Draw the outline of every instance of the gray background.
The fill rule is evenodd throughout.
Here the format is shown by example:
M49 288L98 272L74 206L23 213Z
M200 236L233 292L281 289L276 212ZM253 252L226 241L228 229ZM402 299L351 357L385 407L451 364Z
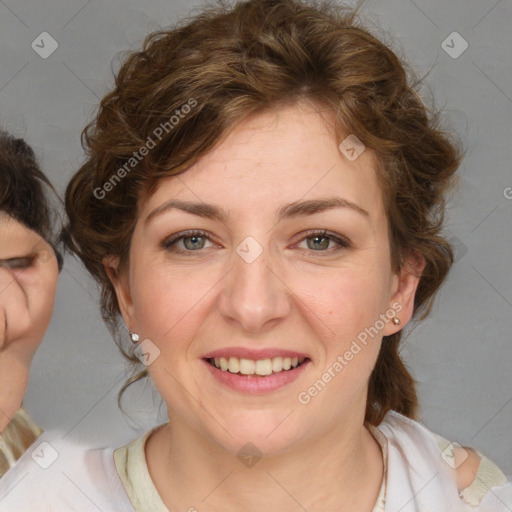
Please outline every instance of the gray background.
M512 342L511 230L512 190L510 126L512 110L511 66L512 62L512 3L508 0L428 0L377 0L367 2L364 12L369 27L409 61L420 77L430 71L424 90L425 97L432 93L437 107L444 107L447 125L461 134L467 153L461 171L461 186L448 211L447 234L456 244L457 262L430 318L414 329L404 344L404 355L418 381L422 420L432 430L452 440L478 448L496 462L507 473L512 475ZM0 0L0 126L26 138L35 149L45 171L61 192L83 159L79 135L101 98L112 84L111 65L116 69L120 51L138 48L147 33L169 24L189 12L193 4L183 1L146 0L142 1L48 0L44 2ZM128 371L98 313L96 287L78 263L69 257L62 272L53 319L41 349L36 355L24 406L41 426L96 444L120 444L165 418L165 410L151 385L140 385L126 396L127 417L117 409L116 394ZM58 42L58 48L47 60L40 57L30 45L45 30ZM456 59L443 50L442 42L456 30L470 46ZM459 41L447 39L454 52L461 48Z

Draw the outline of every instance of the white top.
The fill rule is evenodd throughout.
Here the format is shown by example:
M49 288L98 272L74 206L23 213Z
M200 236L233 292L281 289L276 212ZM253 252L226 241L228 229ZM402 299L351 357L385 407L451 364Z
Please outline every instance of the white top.
M89 512L169 512L163 503L151 479L146 462L144 447L149 436L158 426L117 450L110 448L92 450L80 444L63 439L55 430L43 433L17 463L0 481L0 512ZM435 511L466 512L512 512L512 482L492 462L477 451L481 459L479 469L472 485L459 494L453 469L453 445L430 431L420 423L390 411L378 427L371 427L370 431L382 448L385 470L379 497L372 512L431 512Z

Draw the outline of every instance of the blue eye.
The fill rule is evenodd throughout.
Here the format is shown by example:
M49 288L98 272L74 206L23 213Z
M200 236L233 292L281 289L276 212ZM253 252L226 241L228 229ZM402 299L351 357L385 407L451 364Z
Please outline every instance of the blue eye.
M162 247L168 251L174 253L191 255L193 253L200 253L202 249L208 249L204 245L208 242L213 243L211 238L206 232L198 230L191 230L178 233L169 237L162 242ZM307 241L307 249L311 252L332 254L330 253L351 247L350 242L344 238L330 233L324 230L318 231L313 231L307 232L300 242ZM333 243L337 245L334 247L328 247Z
M336 251L344 248L348 248L352 245L347 240L329 233L324 230L320 231L314 231L306 233L306 236L300 241L307 241L307 248L312 250L314 252L327 252L332 250ZM331 242L337 243L338 247L330 248L328 247ZM312 243L308 243L311 239Z
M168 251L181 253L188 252L196 252L199 250L204 248L205 241L212 241L208 234L202 231L189 231L185 232L179 233L170 237L163 242L163 247ZM178 248L176 244L180 241L183 241L184 249Z

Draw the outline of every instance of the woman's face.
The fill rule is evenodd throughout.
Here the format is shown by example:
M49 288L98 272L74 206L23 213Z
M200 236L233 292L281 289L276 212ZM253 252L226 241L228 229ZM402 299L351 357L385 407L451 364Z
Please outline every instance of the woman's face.
M357 424L363 425L368 380L377 358L382 337L398 330L391 320L396 313L402 325L409 320L417 278L405 272L396 276L391 268L387 220L370 150L350 162L338 149L332 128L334 120L302 104L255 116L243 122L212 152L181 175L163 180L152 197L142 203L131 243L129 271L119 278L112 274L126 325L145 341L151 378L167 404L171 421L179 421L236 453L249 440L263 452L276 452ZM279 355L305 361L295 370L277 370L288 362ZM234 374L241 369L250 374L256 370L268 376ZM223 367L216 369L209 359L215 356ZM324 201L338 201L335 207L322 207Z
M4 350L9 347L22 359L29 362L42 339L51 319L59 270L56 256L50 244L37 233L28 228L3 211L0 211L0 349Z

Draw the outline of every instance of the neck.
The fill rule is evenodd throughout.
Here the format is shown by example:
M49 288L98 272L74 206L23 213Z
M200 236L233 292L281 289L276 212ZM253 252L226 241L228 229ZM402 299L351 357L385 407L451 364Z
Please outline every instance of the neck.
M227 451L200 432L189 429L175 418L169 424L161 428L150 437L146 446L146 456L151 477L166 506L171 510L232 512L242 510L249 512L293 510L352 512L371 512L375 504L381 483L383 472L382 454L379 445L362 423L356 428L339 425L313 441L295 445L292 449L274 456L264 456L255 463L247 459L247 466L236 455Z

